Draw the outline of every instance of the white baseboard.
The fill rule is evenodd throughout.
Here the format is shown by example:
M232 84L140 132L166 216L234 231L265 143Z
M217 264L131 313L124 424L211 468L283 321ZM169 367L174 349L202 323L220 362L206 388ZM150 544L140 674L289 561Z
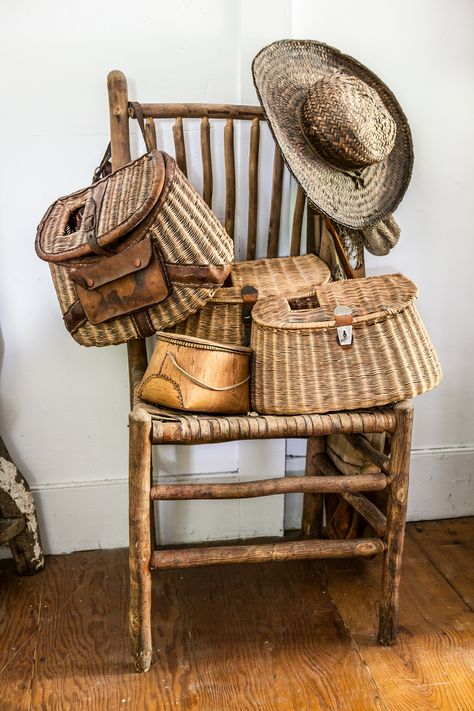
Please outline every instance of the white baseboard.
M474 515L474 445L437 448L413 449L411 457L410 485L407 517L409 521L438 519ZM285 529L299 528L302 508L302 495L288 495L285 507ZM288 456L287 461L287 475L298 475L304 471L305 458L301 456Z
M128 544L128 527L127 520L128 490L127 481L121 478L101 481L67 482L33 487L45 553L60 553L89 549L122 547ZM165 502L161 503L160 520L161 538L162 542L191 542L207 540L282 534L283 504L282 497L279 517L275 512L275 496L263 499L252 499L223 501ZM474 447L457 447L416 450L412 452L410 493L408 511L408 520L424 520L474 515ZM302 495L287 495L285 505L285 528L298 528L301 516ZM287 460L287 475L295 475L304 471L304 456L289 456ZM213 474L212 479L226 482L238 480L235 473L221 475ZM194 476L180 477L180 481L204 481L210 477ZM240 476L240 481L252 478Z

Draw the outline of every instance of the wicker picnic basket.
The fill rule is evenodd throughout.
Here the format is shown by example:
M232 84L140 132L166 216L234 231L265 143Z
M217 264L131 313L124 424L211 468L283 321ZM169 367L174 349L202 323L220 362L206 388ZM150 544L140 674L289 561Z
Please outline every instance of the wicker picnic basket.
M66 327L77 342L86 346L107 346L150 335L183 319L203 306L228 277L233 256L233 243L218 220L169 155L158 151L151 151L88 187L55 201L48 210L37 230L36 253L49 264Z
M322 285L306 296L295 299L274 296L258 301L253 310L252 336L251 345L254 351L251 392L252 407L258 412L270 414L316 413L378 406L418 395L438 385L441 379L441 368L432 344L414 305L418 290L415 284L401 274L394 274ZM346 339L347 324L352 327L352 344L341 347L337 329L339 325ZM340 311L353 312L348 316L333 316L336 308Z
M235 263L226 284L215 292L214 296L203 308L173 327L172 332L232 344L245 344L244 318L244 306L241 288L248 285L257 289L259 298L281 293L295 296L300 293L306 293L320 284L328 282L332 276L326 264L313 253L300 256L264 259Z

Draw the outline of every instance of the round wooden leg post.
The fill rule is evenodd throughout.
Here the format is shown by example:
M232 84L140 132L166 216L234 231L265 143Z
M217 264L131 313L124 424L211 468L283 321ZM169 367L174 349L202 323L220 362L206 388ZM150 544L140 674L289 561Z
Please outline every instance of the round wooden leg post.
M129 470L129 560L130 582L130 604L129 619L132 653L137 671L146 672L150 669L152 654L151 625L151 576L150 561L151 557L150 500L151 442L151 418L145 411L138 409L130 414L129 423L130 427Z
M388 489L387 531L385 540L386 548L384 555L382 577L382 591L380 605L380 613L378 641L382 645L389 645L394 644L398 629L399 605L399 592L408 492L411 441L413 418L413 408L410 402L404 401L394 406L397 425L391 441L390 473L391 483Z
M303 536L310 538L321 538L323 515L323 500L324 494L315 494L305 494L303 506L302 524ZM317 474L315 463L315 459L316 455L326 452L326 437L322 436L314 436L308 438L305 470L305 476L313 476Z

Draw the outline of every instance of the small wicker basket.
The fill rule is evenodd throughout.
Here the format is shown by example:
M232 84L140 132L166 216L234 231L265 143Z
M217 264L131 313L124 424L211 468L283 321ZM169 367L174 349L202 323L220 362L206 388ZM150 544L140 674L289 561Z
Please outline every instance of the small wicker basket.
M399 274L323 284L311 294L295 299L274 296L258 301L253 311L252 337L251 346L254 351L251 393L252 407L258 412L270 414L318 413L378 406L418 395L438 385L441 379L441 368L432 344L414 305L418 290L415 284ZM340 347L334 310L342 306L348 306L352 312L353 344Z
M245 340L243 313L242 287L247 285L255 287L258 291L259 298L275 294L283 293L296 296L300 293L306 293L320 284L328 282L331 277L328 267L320 258L313 254L299 256L267 259L235 263L232 267L229 283L216 291L212 299L201 309L183 321L179 322L171 330L176 333L233 344L244 344Z

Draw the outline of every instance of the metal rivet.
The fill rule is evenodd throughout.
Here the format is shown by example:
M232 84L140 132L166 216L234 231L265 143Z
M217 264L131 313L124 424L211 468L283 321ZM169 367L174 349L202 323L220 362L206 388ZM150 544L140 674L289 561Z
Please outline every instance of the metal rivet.
M141 260L137 258L136 260L135 258L134 264L136 267L140 267L141 265Z
M92 287L94 284L94 280L92 278L88 278L86 281L87 285L90 287Z

